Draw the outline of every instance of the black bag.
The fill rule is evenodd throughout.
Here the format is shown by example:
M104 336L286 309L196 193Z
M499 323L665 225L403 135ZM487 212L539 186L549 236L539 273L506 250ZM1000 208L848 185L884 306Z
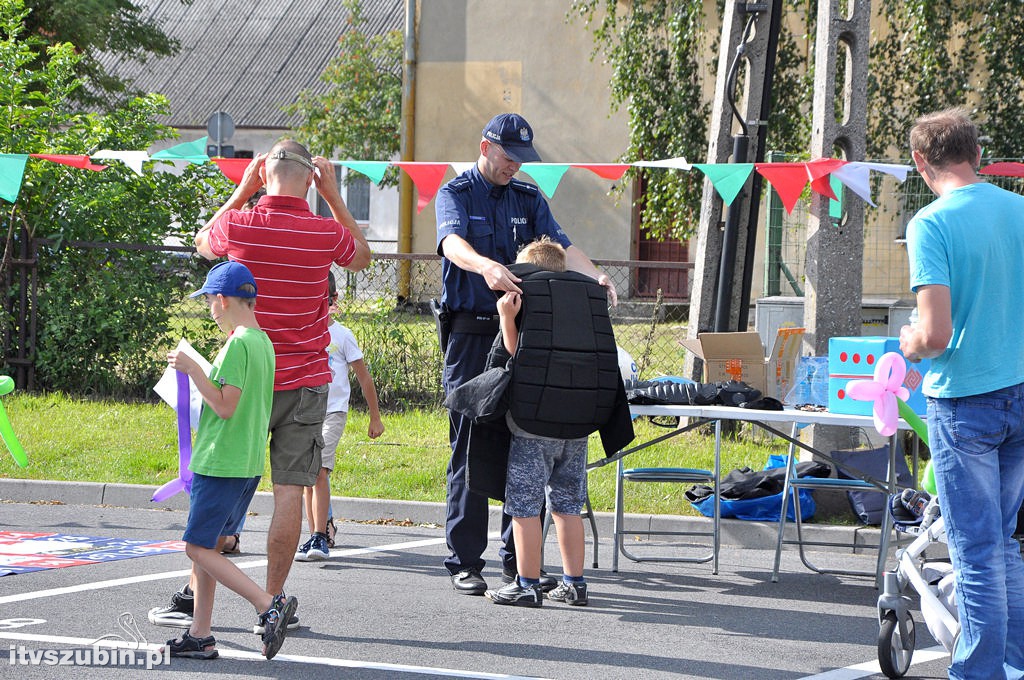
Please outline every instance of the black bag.
M883 482L886 478L889 458L888 444L875 449L831 451L830 456L837 466L837 476L842 479L859 479L857 472ZM865 525L880 525L887 510L888 494L864 490L852 490L847 493L852 510ZM897 486L901 488L914 487L914 481L904 456L898 454L896 458L897 478ZM849 468L850 473L845 472L843 468Z
M484 423L494 421L504 417L509 407L508 387L510 380L510 373L507 366L498 366L486 370L479 375L467 381L452 391L445 400L445 407L469 418L475 423Z

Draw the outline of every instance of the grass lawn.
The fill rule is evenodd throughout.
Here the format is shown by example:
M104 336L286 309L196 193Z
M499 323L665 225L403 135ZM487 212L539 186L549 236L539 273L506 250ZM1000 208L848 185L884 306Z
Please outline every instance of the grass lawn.
M44 395L10 394L2 402L29 458L29 467L21 469L0 446L0 478L13 478L158 485L176 477L178 461L176 426L173 410L164 404L131 403L85 400L54 393ZM445 475L449 454L447 413L442 410L414 410L384 414L385 434L373 441L366 436L368 421L366 411L351 411L346 431L339 448L337 466L331 477L332 494L342 496L442 502L445 495ZM663 443L627 457L630 467L653 466L712 467L714 436L709 432L688 432ZM685 484L629 484L629 511L665 514L696 514L684 497ZM745 430L723 442L723 473L742 465L760 470L770 453L785 453L785 442ZM592 471L589 478L591 500L595 511L613 510L615 465L609 465ZM638 443L667 431L640 419L635 422ZM596 434L591 439L591 461L604 456ZM260 487L269 491L269 468Z

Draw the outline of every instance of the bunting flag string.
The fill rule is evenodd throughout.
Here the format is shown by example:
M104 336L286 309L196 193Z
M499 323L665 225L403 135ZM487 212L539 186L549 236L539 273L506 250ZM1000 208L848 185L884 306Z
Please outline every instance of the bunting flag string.
M823 158L807 161L776 163L689 163L684 157L622 163L526 163L520 167L547 197L553 197L568 169L583 169L612 182L619 181L631 167L683 171L700 170L711 183L725 204L731 206L755 170L779 193L786 211L791 213L809 183L812 191L837 201L836 188L843 186L872 206L876 205L871 196L871 172L888 174L902 183L912 168L908 165ZM119 162L141 175L147 161L182 162L195 164L214 163L232 182L239 183L251 159L211 157L207 155L206 136L150 154L140 150L102 150L92 154L0 154L0 199L16 203L29 157L80 169L102 172L111 162ZM389 167L398 167L410 177L418 193L417 211L421 212L434 198L450 168L458 174L473 166L474 162L453 162L335 160L331 162L366 176L376 185L381 184ZM1024 163L999 162L982 169L980 174L1024 177ZM101 165L94 161L106 161L108 165Z

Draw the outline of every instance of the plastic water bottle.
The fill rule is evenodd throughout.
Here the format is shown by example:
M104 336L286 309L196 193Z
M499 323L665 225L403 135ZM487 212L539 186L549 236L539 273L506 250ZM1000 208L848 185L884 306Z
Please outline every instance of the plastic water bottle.
M806 392L804 400L802 403L813 404L817 404L817 400L815 398L815 389L817 362L812 360L807 362L806 385Z
M797 406L809 403L810 395L810 385L808 378L807 370L810 363L802 360L798 362L802 369L797 371L799 379L793 389L791 398L793 406Z

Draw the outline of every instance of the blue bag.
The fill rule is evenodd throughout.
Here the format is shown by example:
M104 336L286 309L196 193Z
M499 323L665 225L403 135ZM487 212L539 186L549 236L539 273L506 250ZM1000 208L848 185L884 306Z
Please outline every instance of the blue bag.
M729 498L730 492L728 483L724 480L720 486L722 494L720 509L721 517L760 521L779 521L782 501L782 492L746 498ZM784 470L786 463L786 455L771 455L763 470L778 470L779 474L769 475L746 470L733 470L730 474L734 479L746 476L760 488L771 488L769 484L757 484L763 479L770 482L776 480L781 484L784 479ZM802 521L812 519L816 509L811 489L799 489L799 496ZM690 499L691 504L704 516L713 518L714 508L714 495L710 494L698 500ZM828 466L818 463L808 463L807 466L820 466L825 469L809 468L801 475L800 463L797 470L798 476L805 476L809 472L816 476L828 475ZM792 494L787 503L787 519L791 521L795 519L795 510Z

